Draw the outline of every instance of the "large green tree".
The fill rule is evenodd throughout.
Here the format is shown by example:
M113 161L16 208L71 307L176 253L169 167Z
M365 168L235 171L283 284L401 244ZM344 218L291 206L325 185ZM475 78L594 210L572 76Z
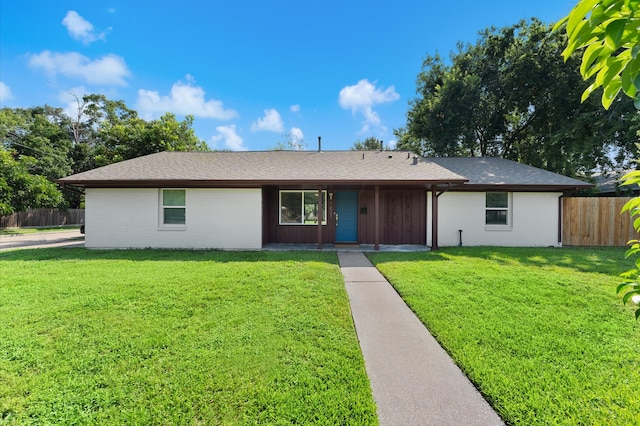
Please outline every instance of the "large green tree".
M0 146L0 216L10 214L17 211L23 211L30 208L55 208L63 204L63 198L58 188L44 176L30 173L29 169L38 161L32 157L22 156L18 157Z
M30 167L30 173L44 176L50 180L59 178L68 175L73 170L69 155L72 144L68 118L61 108L54 108L46 105L27 109L13 109L3 108L0 112L0 136L6 149L12 150L19 156L31 157L36 160Z
M166 113L158 119L148 121L140 118L135 110L131 109L121 100L116 101L107 99L104 95L86 95L79 104L82 108L82 112L75 121L78 129L79 137L84 139L92 151L92 159L91 168L162 151L204 151L208 150L206 143L197 137L192 127L194 118L189 115L179 122L174 114Z
M0 108L0 147L3 153L3 167L0 171L1 211L17 211L31 207L79 207L82 199L78 193L65 191L63 200L60 189L50 182L58 178L131 158L162 151L179 151L208 150L206 143L197 137L193 128L193 116L188 116L181 122L170 112L155 120L142 120L136 111L128 108L124 102L111 100L100 94L92 94L77 98L77 113L70 117L60 108L54 108L47 105L29 108Z
M567 41L564 32L555 32L547 25L534 19L499 29L492 28L482 31L476 44L459 45L448 62L438 55L427 56L417 79L417 95L410 103L406 126L395 131L399 148L430 156L499 156L567 175L585 174L596 168L624 168L637 154L635 135L640 126L640 116L629 103L615 101L606 112L593 101L574 103L587 86L579 75L580 62L578 56L570 56L566 62L560 57Z

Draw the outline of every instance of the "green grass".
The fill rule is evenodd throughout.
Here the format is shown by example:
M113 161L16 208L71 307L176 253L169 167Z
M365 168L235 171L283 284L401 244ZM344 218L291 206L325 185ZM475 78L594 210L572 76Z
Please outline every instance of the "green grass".
M623 306L615 291L619 273L630 266L623 259L624 249L517 249L495 248L453 248L431 253L379 253L370 255L371 259L507 423L521 425L588 424L640 425L640 324L634 318L632 308Z
M149 251L87 251L83 249L36 249L0 253L0 424L377 424L376 411L350 314L350 309L335 253L305 253Z
M6 228L0 229L0 235L22 235L39 233L46 232L55 232L72 230L76 230L80 229L80 226L59 226L55 227L46 227L24 228Z

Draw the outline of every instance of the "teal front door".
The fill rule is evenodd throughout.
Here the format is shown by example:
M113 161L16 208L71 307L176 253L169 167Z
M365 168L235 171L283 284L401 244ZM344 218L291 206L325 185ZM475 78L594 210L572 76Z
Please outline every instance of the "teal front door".
M336 199L335 211L336 213L336 242L358 242L358 193L354 191L340 191L335 193Z

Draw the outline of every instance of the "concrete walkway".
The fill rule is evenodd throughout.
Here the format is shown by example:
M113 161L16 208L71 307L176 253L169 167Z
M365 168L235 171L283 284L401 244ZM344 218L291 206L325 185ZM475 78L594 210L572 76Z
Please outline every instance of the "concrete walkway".
M351 306L352 314L377 408L380 425L502 425L503 422L398 295L393 288L361 252L337 252Z
M0 235L0 251L18 248L43 248L66 247L84 247L84 237L78 229L52 232L41 232L30 234L6 235Z

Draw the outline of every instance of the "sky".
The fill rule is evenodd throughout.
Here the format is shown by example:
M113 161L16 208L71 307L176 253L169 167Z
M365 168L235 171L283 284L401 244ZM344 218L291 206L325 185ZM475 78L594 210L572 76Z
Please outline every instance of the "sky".
M122 100L148 121L171 111L181 121L187 113L194 116L194 132L212 149L243 150L268 150L287 140L301 140L306 149L317 149L318 136L322 136L322 150L350 149L356 141L375 136L391 147L396 142L392 131L405 125L410 100L415 97L416 79L425 57L437 53L447 58L458 42L475 43L479 31L492 26L503 27L534 17L551 24L566 15L578 0L483 0L435 1L431 0L361 1L212 1L86 0L82 1L0 0L0 107L25 108L47 104L74 113L75 97L98 92L113 100Z

